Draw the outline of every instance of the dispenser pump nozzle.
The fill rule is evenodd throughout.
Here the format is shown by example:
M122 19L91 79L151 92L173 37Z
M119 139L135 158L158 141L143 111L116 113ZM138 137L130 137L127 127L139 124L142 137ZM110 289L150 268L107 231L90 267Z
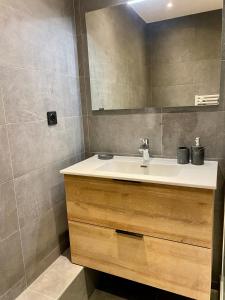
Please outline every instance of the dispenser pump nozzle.
M200 137L196 137L195 139L196 147L200 147Z

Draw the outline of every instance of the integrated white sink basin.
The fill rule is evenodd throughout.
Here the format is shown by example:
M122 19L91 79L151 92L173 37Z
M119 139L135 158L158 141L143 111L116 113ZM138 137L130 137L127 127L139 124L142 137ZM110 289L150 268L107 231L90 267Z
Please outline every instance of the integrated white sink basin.
M122 161L113 160L111 161L106 163L102 166L101 167L96 169L96 171L119 173L134 174L141 175L167 177L171 177L176 176L181 172L182 168L182 166L178 165L169 165L155 164L151 163L146 167L142 167L140 161L136 162L137 161L132 161L128 162Z
M149 166L146 168L142 168L142 157L132 157L116 156L111 160L99 160L97 155L61 171L61 174L70 175L94 177L107 178L121 180L134 181L152 183L182 186L211 189L216 189L217 185L217 178L218 162L214 161L206 161L204 165L200 166L195 166L190 164L184 165L178 165L176 159L152 158L150 160Z

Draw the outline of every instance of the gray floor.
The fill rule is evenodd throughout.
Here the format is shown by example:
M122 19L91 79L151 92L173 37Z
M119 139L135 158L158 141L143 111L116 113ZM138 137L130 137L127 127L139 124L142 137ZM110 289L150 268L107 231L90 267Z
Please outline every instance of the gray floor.
M95 291L90 299L91 300L192 300L192 299L184 297L145 285L140 284L135 282L124 279L104 273L100 273L99 281ZM215 291L212 292L211 300L219 300L218 293Z
M100 290L95 290L95 291L91 297L90 300L125 300L125 298L122 298L108 293Z
M127 298L123 298L112 294L111 293L99 290L96 289L94 293L92 295L90 299L91 300L126 300L133 299L157 300L161 300L184 299L188 299L175 295L168 294L163 292L162 294L155 295L155 294L147 296L140 295L138 296L133 295L133 296ZM217 292L212 292L211 300L217 300L219 299L218 294Z

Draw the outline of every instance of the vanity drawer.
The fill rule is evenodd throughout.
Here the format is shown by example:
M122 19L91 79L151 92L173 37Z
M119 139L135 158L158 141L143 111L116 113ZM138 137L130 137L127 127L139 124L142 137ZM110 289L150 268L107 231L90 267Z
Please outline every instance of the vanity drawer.
M204 248L189 245L145 236L135 236L118 232L112 229L75 222L69 222L72 262L81 265L122 277L169 291L195 299L210 299L211 277L211 250Z
M209 190L179 187L153 184L122 181L74 176L65 175L65 180L67 199L68 220L75 221L117 229L126 230L160 238L176 241L208 248L212 248L213 196L213 191Z

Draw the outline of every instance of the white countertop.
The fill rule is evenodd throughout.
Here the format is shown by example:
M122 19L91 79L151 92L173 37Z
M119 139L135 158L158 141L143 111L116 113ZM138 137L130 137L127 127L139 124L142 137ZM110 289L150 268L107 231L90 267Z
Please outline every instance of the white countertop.
M73 175L95 177L115 179L123 180L144 182L161 184L181 186L210 189L215 190L217 186L217 180L218 162L214 161L205 161L205 164L201 166L196 166L191 164L183 165L178 165L176 159L152 158L151 157L149 167L146 169L141 168L142 161L142 157L132 157L116 156L111 160L99 160L96 155L59 172L66 175ZM153 169L154 174L150 174ZM118 168L122 166L120 170ZM165 173L162 171L165 170Z

